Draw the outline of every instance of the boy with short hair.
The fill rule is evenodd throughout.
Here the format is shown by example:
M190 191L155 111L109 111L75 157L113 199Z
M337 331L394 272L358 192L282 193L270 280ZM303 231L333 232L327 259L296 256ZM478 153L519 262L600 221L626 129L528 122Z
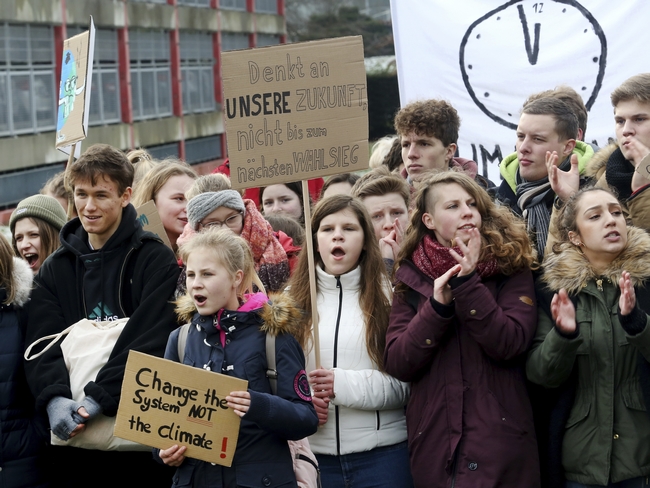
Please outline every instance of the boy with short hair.
M524 106L517 129L516 152L506 157L500 164L500 170L503 180L497 191L497 200L506 205L516 214L524 218L536 244L539 261L543 258L548 236L551 214L556 195L548 181L547 154L557 153L557 167L562 171L582 174L587 163L595 153L590 146L576 139L578 135L578 120L570 107L560 99L546 97L538 99Z
M618 196L629 212L633 225L650 231L650 193L648 189L650 184L645 167L650 164L650 73L641 73L628 79L612 92L611 97L614 114L616 141L597 153L587 167L587 174L596 178L599 186L610 186L616 188ZM641 165L641 171L637 170Z
M122 152L107 145L93 145L67 168L66 179L72 190L79 217L68 222L61 231L62 246L45 261L34 281L35 285L28 309L27 345L50 334L55 334L84 318L100 321L129 318L107 362L98 373L96 379L85 386L85 398L78 403L72 399L69 376L59 343L34 360L26 363L27 380L36 399L36 408L47 410L52 432L64 441L84 430L86 422L100 414L116 416L127 357L130 349L162 357L169 334L177 325L170 300L175 289L179 269L172 251L163 244L157 236L143 230L137 220L135 208L130 204L133 168ZM115 486L124 480L125 473L137 472L146 478L169 483L169 471L152 461L150 452L122 451L100 451L64 446L52 448L53 480L61 486L86 486L101 481L102 486Z

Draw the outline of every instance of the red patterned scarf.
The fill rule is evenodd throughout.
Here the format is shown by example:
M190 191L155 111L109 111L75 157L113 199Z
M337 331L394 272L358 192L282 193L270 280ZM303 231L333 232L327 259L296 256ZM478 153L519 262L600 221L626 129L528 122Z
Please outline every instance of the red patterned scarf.
M452 249L462 256L464 255L458 247L447 248L439 244L436 239L427 234L418 245L412 255L412 259L415 265L426 275L435 280L446 272L458 263L448 251ZM499 268L496 259L492 258L478 263L476 270L481 278L486 278L499 273Z
M256 271L267 291L281 291L289 276L289 265L286 252L274 234L273 228L263 217L252 200L244 199L246 209L242 232L240 236L248 242L252 251Z

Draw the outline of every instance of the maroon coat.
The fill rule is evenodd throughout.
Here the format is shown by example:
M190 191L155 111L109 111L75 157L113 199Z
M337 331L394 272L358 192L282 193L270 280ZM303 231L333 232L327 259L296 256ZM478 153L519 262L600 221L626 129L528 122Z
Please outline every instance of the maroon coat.
M385 368L388 374L412 384L411 395L406 414L412 474L416 487L486 488L491 487L534 488L540 486L538 455L531 408L524 381L523 360L536 331L537 313L532 273L528 270L508 277L500 275L482 281L476 273L457 287L452 284L454 309L436 311L432 304L433 281L425 275L410 261L405 261L396 273L396 279L411 288L408 293L396 293L393 301L385 353Z

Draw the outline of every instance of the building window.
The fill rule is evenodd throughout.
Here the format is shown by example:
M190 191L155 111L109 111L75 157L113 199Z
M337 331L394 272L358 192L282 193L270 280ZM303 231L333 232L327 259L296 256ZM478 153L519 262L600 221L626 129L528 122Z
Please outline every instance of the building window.
M55 63L53 30L51 26L19 25L0 23L0 135L10 135L39 132L56 129L56 91L57 81L54 76Z
M168 32L163 31L130 30L129 34L130 46L129 44L133 109L133 119L138 120L168 116L172 113L170 54L170 44Z
M182 82L183 113L192 113L210 111L215 109L216 104L215 100L213 70L214 58L212 44L212 33L192 33L180 32L180 47Z
M179 147L177 142L172 142L174 143L169 143L155 146L151 146L146 148L149 153L154 159L158 160L162 160L169 157L179 157Z
M280 44L280 35L262 34L257 34L257 47L271 46Z
M89 119L89 125L98 125L114 123L119 123L121 119L118 62L118 50L117 31L108 29L96 29L95 34L95 44ZM87 27L75 27L67 28L67 36L71 37L87 30Z
M209 8L210 6L210 0L178 0L178 4L181 5L185 5L197 7L205 7Z
M168 3L167 0L128 0L132 2L143 3L151 3L166 4Z
M219 5L219 9L237 10L241 10L246 11L246 0L220 0Z
M185 150L186 162L190 164L196 164L207 161L211 161L222 157L222 138L217 135L213 136L187 140L185 142Z
M278 9L277 0L255 0L255 10L256 12L276 14L278 13Z
M249 47L249 35L245 33L238 33L222 32L221 37L221 51L227 51L245 49Z

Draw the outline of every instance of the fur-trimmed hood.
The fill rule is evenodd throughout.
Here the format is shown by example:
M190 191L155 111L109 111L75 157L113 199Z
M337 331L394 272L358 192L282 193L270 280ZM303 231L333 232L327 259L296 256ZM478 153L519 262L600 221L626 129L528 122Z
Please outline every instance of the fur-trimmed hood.
M547 285L550 290L555 292L563 288L571 295L577 294L589 281L603 277L610 279L614 283L618 283L623 270L630 273L632 282L636 286L642 283L650 277L650 260L648 256L650 252L650 236L643 230L633 227L627 227L628 243L621 253L602 274L597 275L595 271L581 250L570 242L560 244L559 253L552 252L547 254L543 264L544 273L542 279Z
M286 293L271 294L268 300L259 309L259 316L262 322L260 329L273 335L278 335L284 333L288 333L297 338L301 336L300 332L304 319L303 313L296 305L293 299ZM184 295L176 301L176 311L179 321L183 323L191 322L197 312L195 305L191 297Z
M33 277L33 273L28 264L22 259L17 257L13 257L14 270L12 276L12 285L15 291L14 298L12 305L19 307L25 306L29 300L32 288Z
M614 151L619 147L617 143L612 143L594 154L587 164L585 171L585 176L593 178L597 180L604 174L608 160Z

